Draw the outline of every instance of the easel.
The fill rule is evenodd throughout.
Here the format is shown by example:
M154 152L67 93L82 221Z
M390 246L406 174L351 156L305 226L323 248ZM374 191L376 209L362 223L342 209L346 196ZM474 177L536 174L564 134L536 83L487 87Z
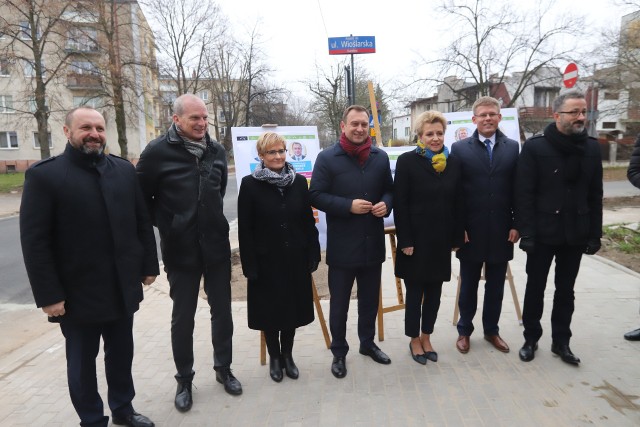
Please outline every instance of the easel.
M324 336L325 342L327 349L331 348L330 347L331 341L322 308L320 304L320 299L318 295L317 289L312 275L312 284L311 282L314 303L319 322ZM266 343L265 339L264 332L260 331L260 364L265 366L266 362Z
M378 315L377 317L378 321L378 335L379 341L384 341L384 325L383 314L386 313L395 311L405 309L405 306L401 279L394 276L395 280L398 304L383 308L382 299L382 286L380 289ZM396 253L397 249L396 240L396 233L395 226L385 227L385 234L389 235L389 240L391 248L393 265L395 266L396 260Z
M512 273L510 267L510 263L507 263L507 267L506 278L509 284L519 325L523 326L521 309L517 295L514 282ZM452 324L456 327L459 316L459 308L458 303L460 294L461 286L461 276L458 272L457 279L457 288L454 312ZM483 267L481 276L480 280L485 280L485 271L486 263Z

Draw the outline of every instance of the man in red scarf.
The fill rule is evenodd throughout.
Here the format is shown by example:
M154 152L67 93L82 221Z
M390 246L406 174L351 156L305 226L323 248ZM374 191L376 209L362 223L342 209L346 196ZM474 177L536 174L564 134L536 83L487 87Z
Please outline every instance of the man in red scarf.
M331 350L334 356L330 371L337 378L343 378L347 375L346 358L349 348L346 338L346 322L353 282L357 279L359 352L382 364L389 364L392 360L374 344L375 323L378 307L382 263L385 259L385 242L383 218L391 213L393 184L388 156L385 152L373 146L369 134L369 114L363 106L353 105L345 110L341 123L342 134L339 142L319 154L315 163L310 190L313 206L325 212L327 220L327 244L326 261L329 267L328 278L331 297L329 318L332 337Z

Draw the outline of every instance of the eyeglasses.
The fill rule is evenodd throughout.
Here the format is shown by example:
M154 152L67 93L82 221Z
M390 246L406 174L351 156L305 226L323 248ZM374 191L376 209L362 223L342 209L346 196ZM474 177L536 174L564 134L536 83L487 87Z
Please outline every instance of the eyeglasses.
M282 156L283 154L284 156L287 151L288 150L282 149L278 150L269 150L264 153L270 156L274 156L277 154Z
M481 114L475 115L475 117L483 119L490 118L492 119L495 118L501 114L498 113L484 113L486 114Z
M566 114L574 118L576 118L582 115L586 117L587 115L587 110L585 109L586 110L582 110L562 111L557 112L561 114Z

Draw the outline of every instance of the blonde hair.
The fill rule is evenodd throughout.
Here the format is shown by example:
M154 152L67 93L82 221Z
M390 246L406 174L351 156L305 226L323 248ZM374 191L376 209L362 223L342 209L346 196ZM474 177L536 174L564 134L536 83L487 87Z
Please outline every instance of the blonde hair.
M446 131L447 121L443 114L438 111L434 110L429 110L422 113L417 117L416 122L414 128L414 132L420 137L423 131L424 124L428 124L439 123L443 126L443 131Z
M479 98L474 102L474 103L472 107L472 111L474 115L475 115L477 107L482 106L488 106L495 107L499 113L501 108L500 103L498 100L492 97L488 96L484 96Z
M259 138L256 144L256 147L258 154L263 156L269 148L277 144L282 144L284 149L286 149L286 143L283 137L278 134L274 132L264 132Z

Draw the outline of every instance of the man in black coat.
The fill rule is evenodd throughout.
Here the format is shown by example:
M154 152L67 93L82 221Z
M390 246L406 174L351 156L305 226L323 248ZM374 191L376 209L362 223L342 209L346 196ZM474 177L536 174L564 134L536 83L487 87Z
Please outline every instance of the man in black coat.
M363 106L353 105L345 110L341 123L342 134L339 142L321 152L315 163L310 188L312 205L327 214L327 244L326 261L329 267L328 278L330 294L330 326L332 337L331 350L334 356L331 368L332 374L337 378L343 378L347 375L346 358L349 348L346 338L346 323L353 281L357 279L358 307L358 334L360 342L359 353L369 356L378 363L389 364L391 360L374 343L376 317L378 309L382 263L385 259L385 240L383 218L391 213L393 184L388 157L384 151L372 146L369 134L369 118L367 110Z
M640 135L638 135L634 147L629 163L627 174L628 179L635 187L640 188ZM640 341L640 328L639 328L624 334L624 339L632 341Z
M192 381L194 374L193 331L201 278L204 278L204 288L210 308L214 366L217 381L223 384L226 392L233 395L242 394L241 384L231 372L233 323L232 319L230 281L231 277L229 225L223 213L223 198L226 190L228 170L225 149L208 135L208 113L204 102L195 95L187 94L177 98L173 106L173 123L166 134L154 140L145 148L137 165L138 176L155 225L159 228L164 266L168 277L173 305L171 324L171 341L178 385L174 403L179 412L188 411L192 405Z
M35 164L26 173L20 216L21 241L25 264L36 303L49 317L51 322L59 322L66 344L68 386L72 402L84 426L108 426L109 417L104 415L103 402L98 392L96 374L96 358L102 337L104 342L105 370L109 391L108 402L114 423L132 426L154 426L148 418L135 412L131 403L135 394L131 371L133 355L133 316L143 298L142 283L150 285L159 272L155 241L151 223L133 166L126 160L102 153L106 143L105 122L100 112L88 107L81 107L68 112L65 121L64 130L68 143L63 154Z
M544 293L551 264L555 257L555 290L551 317L552 335L551 351L560 356L564 362L577 365L581 360L571 352L569 345L571 334L570 324L574 308L574 286L583 253L593 255L600 249L602 230L602 203L603 191L601 153L597 140L588 136L585 129L587 105L583 94L577 91L569 91L556 98L553 103L553 114L555 121L546 127L543 135L534 136L526 141L518 161L516 185L516 211L517 227L521 235L520 248L527 252L527 280L523 311L524 336L525 342L519 353L520 359L524 361L532 361L543 331L540 321L543 311Z
M485 339L501 352L509 352L509 347L499 334L498 324L501 312L507 264L513 257L513 246L520 237L514 226L513 185L519 150L519 143L508 138L498 129L501 118L499 101L491 97L481 97L473 105L473 123L478 127L471 137L454 143L451 150L461 162L465 204L465 244L456 254L460 261L461 286L459 300L460 318L457 325L459 335L455 346L462 354L470 350L470 336L474 330L473 321L477 308L478 287L483 265L485 266L485 286L482 321Z

